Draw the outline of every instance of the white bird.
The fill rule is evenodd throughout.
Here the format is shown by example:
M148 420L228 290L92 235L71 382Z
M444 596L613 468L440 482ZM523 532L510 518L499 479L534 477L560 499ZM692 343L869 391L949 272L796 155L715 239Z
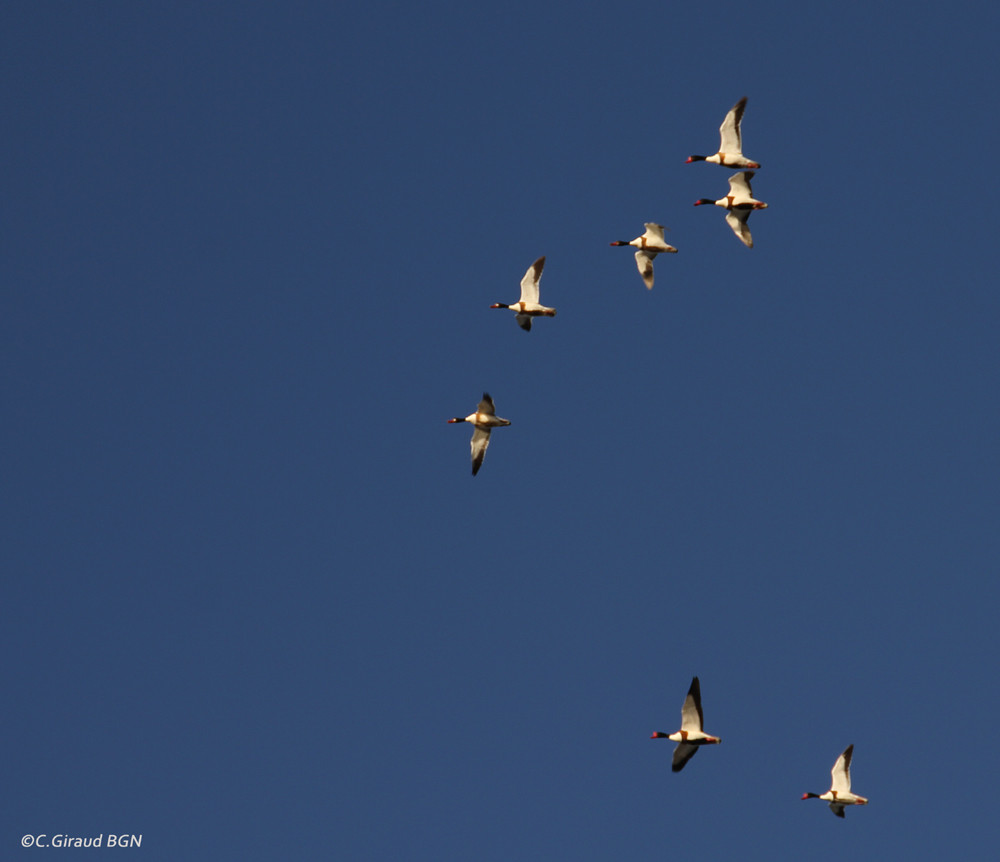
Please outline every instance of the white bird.
M664 241L664 226L656 223L645 223L645 234L631 241L620 241L610 242L611 246L634 246L640 249L634 253L639 272L647 288L652 289L654 282L653 266L652 262L659 252L676 253L678 250Z
M542 256L533 263L521 281L521 297L517 303L511 304L494 303L490 308L502 308L514 310L516 314L516 320L519 326L526 331L530 331L533 316L556 316L556 309L544 306L539 304L539 283L546 256Z
M457 417L448 420L448 424L466 422L474 424L474 430L471 442L472 466L472 475L476 475L482 465L489 442L492 428L511 425L510 421L496 416L494 403L489 393L484 393L475 413L463 418Z
M753 248L753 240L747 224L747 220L752 210L768 208L768 204L754 199L750 182L754 175L753 171L737 172L729 178L730 192L727 196L718 200L714 200L703 198L696 201L694 205L715 205L727 209L726 221L740 240L749 248Z
M700 745L721 743L721 739L704 733L699 677L694 676L682 708L682 725L680 730L672 734L654 732L650 738L666 738L679 743L673 752L672 771L679 772L694 755Z
M837 817L845 818L844 808L848 805L868 805L868 799L851 792L850 766L853 753L853 743L838 757L831 771L832 781L831 789L823 794L805 793L801 799L816 798L828 801L830 808Z
M748 98L743 97L727 114L720 128L720 151L711 156L691 155L685 163L692 163L698 161L704 161L728 167L739 168L757 169L761 167L759 163L750 160L742 155L741 122Z

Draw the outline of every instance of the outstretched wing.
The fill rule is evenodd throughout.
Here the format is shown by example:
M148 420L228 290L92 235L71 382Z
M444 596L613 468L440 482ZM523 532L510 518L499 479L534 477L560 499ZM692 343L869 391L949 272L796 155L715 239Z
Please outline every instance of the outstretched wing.
M532 317L526 314L519 313L515 315L516 321L519 326L526 331L531 331Z
M851 785L850 772L850 765L853 753L853 743L838 757L831 771L832 780L831 789L839 794L849 793Z
M680 772L686 764L697 752L699 747L686 742L681 742L676 747L673 754L672 767L673 772Z
M844 804L834 802L830 802L829 806L835 816L844 819L845 817L845 808Z
M472 474L475 476L478 472L483 462L490 438L490 427L475 426L471 442L472 466Z
M660 242L664 242L664 226L656 223L645 223L644 226L646 230L644 235L647 240L655 240Z
M743 97L727 114L720 128L720 152L731 154L742 154L741 123L746 104L747 98Z
M635 253L635 258L639 272L647 288L652 289L654 282L653 260L656 256L657 252L644 250L640 250Z
M752 192L750 181L754 175L754 171L742 171L733 175L729 178L730 192L734 199L733 203L737 204L748 200L752 200Z
M689 691L685 699L682 709L682 722L681 729L689 732L696 731L700 733L703 729L703 714L702 710L699 678L695 676L692 681Z
M527 271L521 282L521 294L520 301L528 303L533 303L537 304L539 301L539 283L545 261L545 255L535 261Z
M749 248L753 248L753 240L747 222L750 211L749 209L731 209L726 212L725 219L738 238Z
M484 392L482 400L479 403L477 407L477 412L488 415L495 415L495 408L493 400L489 394Z

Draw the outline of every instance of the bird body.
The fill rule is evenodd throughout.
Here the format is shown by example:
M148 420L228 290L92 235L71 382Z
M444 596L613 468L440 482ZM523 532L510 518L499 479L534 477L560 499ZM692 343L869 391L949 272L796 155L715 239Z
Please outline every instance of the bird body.
M645 223L645 233L639 237L630 241L620 241L610 242L611 246L633 246L639 249L635 254L636 264L645 284L648 289L652 289L654 281L652 260L661 252L676 253L678 249L664 242L664 226L656 223Z
M449 419L447 423L458 423L467 422L474 425L474 430L471 442L472 468L473 476L477 474L483 462L490 438L491 430L495 427L510 426L510 421L496 416L493 400L488 393L483 393L483 397L475 412L465 417L456 417Z
M518 302L511 304L495 303L489 308L503 308L515 311L517 324L526 331L530 331L533 316L556 316L556 309L544 306L539 303L539 283L545 261L545 255L535 261L525 274L521 281L521 296Z
M720 148L718 152L710 156L691 155L685 162L689 163L703 161L733 168L758 169L760 164L743 156L742 150L741 124L746 104L747 98L743 97L727 114L720 128Z

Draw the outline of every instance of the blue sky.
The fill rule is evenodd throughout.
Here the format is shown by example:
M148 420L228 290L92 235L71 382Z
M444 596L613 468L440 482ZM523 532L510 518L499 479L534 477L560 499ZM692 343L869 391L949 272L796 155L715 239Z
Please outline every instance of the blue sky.
M994 845L998 467L998 300L990 206L998 13L981 6L726 4L662 6L548 2L496 5L8 3L0 29L5 114L2 338L4 627L8 794L0 845L15 848L24 834L143 834L142 858L481 860L980 858ZM744 150L758 162L752 251L738 243L718 210L691 204L726 193L729 170L684 159L713 152L724 111L745 94ZM725 740L671 775L671 746L648 735L676 729L692 675L701 677L707 729ZM801 793L826 791L833 759L854 742L854 788L873 801L840 821ZM525 268L546 254L540 299L560 312L525 333L490 303L515 301ZM480 475L469 476L469 429L444 420L471 412L485 390L512 425L496 431ZM640 235L644 221L664 222L679 254L656 259L656 288L644 289L630 252L607 243Z

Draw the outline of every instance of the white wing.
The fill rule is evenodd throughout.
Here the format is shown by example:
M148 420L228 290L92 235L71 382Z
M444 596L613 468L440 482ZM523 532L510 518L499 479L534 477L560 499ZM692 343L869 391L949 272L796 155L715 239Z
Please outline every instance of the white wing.
M475 426L471 442L472 466L472 473L475 477L483 462L490 438L490 427Z
M730 192L734 198L734 203L744 202L752 199L752 192L750 181L754 175L754 171L743 171L735 174L729 178Z
M727 222L739 239L749 248L753 248L753 242L751 234L747 224L747 220L750 213L748 209L731 209L726 212L725 218Z
M533 303L537 304L539 301L539 283L545 261L545 256L542 256L533 263L526 273L521 282L521 294L520 301L528 303Z
M694 677L682 708L682 722L681 729L690 732L694 731L703 732L703 716L701 704L700 685L698 677Z
M639 272L647 288L652 289L654 282L653 260L656 256L657 252L645 250L640 250L635 253L635 258Z
M741 129L741 123L746 104L747 98L743 97L727 114L720 128L720 152L731 154L742 154Z
M482 400L478 403L477 412L488 415L495 415L495 408L494 403L490 395L484 392Z
M831 790L841 794L850 792L851 783L850 774L850 765L853 753L853 743L839 756L833 767L831 772L832 780Z
M648 240L652 239L660 242L664 242L664 226L656 223L644 223L646 230L644 235Z

